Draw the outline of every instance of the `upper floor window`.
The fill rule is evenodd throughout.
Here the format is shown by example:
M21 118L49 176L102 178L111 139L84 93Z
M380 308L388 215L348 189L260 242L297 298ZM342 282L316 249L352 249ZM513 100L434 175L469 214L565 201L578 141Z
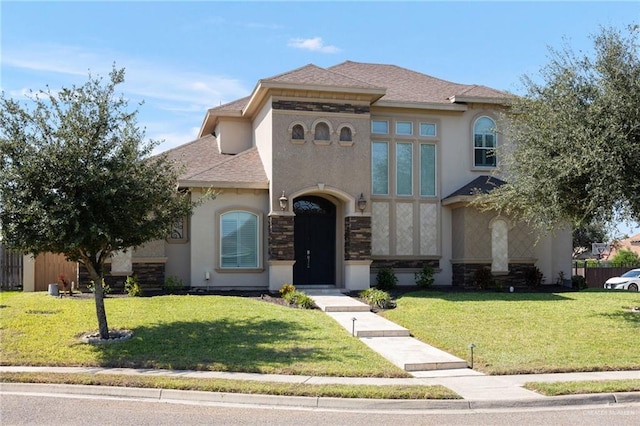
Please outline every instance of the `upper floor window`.
M314 139L317 140L329 140L330 138L330 130L328 124L324 122L320 122L316 124L315 129L315 134Z
M372 142L372 163L371 167L372 175L372 193L378 195L389 195L389 161L388 142Z
M372 127L371 132L375 134L388 134L389 132L389 121L373 120L372 123Z
M340 129L340 141L352 141L352 133L351 128L345 126Z
M413 123L411 122L405 122L400 121L396 122L396 134L399 135L405 136L409 136L413 134Z
M479 117L474 124L474 167L496 167L496 140L495 123L490 117Z
M436 124L434 123L425 123L421 122L419 132L420 132L420 136L433 137L437 136L436 129Z
M410 143L396 143L396 194L400 196L407 195L412 195L413 181L413 145Z
M223 268L257 268L259 265L258 257L259 237L258 215L244 211L232 211L220 215L220 266Z
M304 139L305 136L305 132L303 127L301 124L297 124L293 126L292 131L291 138L293 139L300 140Z

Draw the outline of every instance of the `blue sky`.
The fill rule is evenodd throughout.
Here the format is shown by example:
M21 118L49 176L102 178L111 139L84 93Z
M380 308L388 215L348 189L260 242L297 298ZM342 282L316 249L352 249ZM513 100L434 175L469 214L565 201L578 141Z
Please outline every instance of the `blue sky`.
M467 84L480 84L517 93L521 92L520 79L525 74L534 76L547 61L548 47L560 48L566 42L576 51L590 52L592 36L602 26L621 28L640 21L640 2L463 2L459 1L369 2L258 2L182 1L40 2L3 0L0 4L1 34L0 88L14 98L21 98L28 89L55 88L85 83L89 72L106 77L113 63L126 69L126 81L121 90L133 103L144 100L139 112L139 124L146 128L148 138L166 141L158 147L163 150L194 139L207 109L248 95L259 80L312 63L324 67L340 63L346 60L394 64L447 80Z

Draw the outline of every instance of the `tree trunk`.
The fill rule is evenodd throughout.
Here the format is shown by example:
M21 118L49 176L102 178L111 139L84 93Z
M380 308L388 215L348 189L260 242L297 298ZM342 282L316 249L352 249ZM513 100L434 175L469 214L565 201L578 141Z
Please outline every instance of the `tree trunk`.
M109 331L104 303L104 293L102 283L103 278L102 275L102 268L97 268L90 262L86 262L85 267L87 268L90 277L94 284L94 295L100 338L103 339L109 339Z

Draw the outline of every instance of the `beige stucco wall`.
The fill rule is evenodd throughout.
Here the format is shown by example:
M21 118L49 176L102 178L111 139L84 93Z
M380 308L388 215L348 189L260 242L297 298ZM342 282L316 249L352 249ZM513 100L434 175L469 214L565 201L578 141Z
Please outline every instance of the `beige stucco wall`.
M215 199L206 200L196 208L191 219L192 232L191 237L190 286L195 287L224 288L268 288L267 259L267 230L268 195L266 190L244 190L226 189L220 191ZM219 268L219 219L216 215L230 208L249 211L258 214L261 238L259 259L261 264L259 269L241 272ZM195 202L201 199L202 193L195 188L191 193ZM205 275L208 271L210 279L206 280Z
M166 256L165 251L165 244L164 240L155 240L144 244L136 249L132 255L132 261L135 262L137 258L163 258Z
M237 154L252 147L252 127L250 122L246 120L237 118L227 118L224 120L220 121L215 130L219 151L224 154Z
M326 188L336 188L356 199L362 192L369 201L370 187L370 145L369 132L370 120L368 114L329 113L325 114L275 110L272 115L273 170L272 168L273 208L278 210L277 199L283 190L288 194L294 193L323 184ZM330 144L316 144L312 132L307 132L305 142L301 144L291 142L289 129L292 122L303 123L310 131L318 117L328 123L332 131ZM338 129L344 124L349 124L354 129L353 142L349 147L339 143ZM337 104L343 101L332 100ZM369 202L366 210L370 209Z

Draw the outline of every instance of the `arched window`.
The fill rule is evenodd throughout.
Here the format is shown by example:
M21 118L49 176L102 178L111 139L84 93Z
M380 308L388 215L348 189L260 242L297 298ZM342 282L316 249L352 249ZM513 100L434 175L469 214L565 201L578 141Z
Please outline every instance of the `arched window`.
M305 132L303 126L300 124L295 124L292 129L291 138L297 140L303 140L305 137Z
M330 130L328 124L324 122L320 122L316 124L315 128L314 139L317 140L322 140L326 141L330 140Z
M495 123L490 117L479 117L474 124L474 167L496 167L496 140Z
M257 268L259 265L259 223L257 215L246 211L231 211L220 215L220 264L221 268Z
M345 126L340 129L340 141L352 141L352 132L350 127Z

